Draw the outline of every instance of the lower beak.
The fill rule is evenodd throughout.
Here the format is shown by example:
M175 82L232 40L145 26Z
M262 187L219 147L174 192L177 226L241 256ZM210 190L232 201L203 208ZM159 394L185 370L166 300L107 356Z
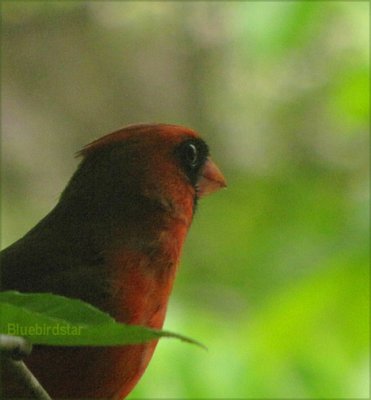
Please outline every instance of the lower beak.
M198 180L197 185L197 196L200 198L204 196L215 192L227 186L226 181L223 175L219 169L213 161L209 158L208 158Z

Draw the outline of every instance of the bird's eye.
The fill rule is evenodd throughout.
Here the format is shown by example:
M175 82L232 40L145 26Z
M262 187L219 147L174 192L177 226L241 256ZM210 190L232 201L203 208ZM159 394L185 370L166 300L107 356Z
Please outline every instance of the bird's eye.
M194 167L197 165L198 159L198 151L195 145L191 143L190 143L185 147L184 152L185 160L189 166Z
M187 176L192 184L195 185L199 177L200 170L205 163L207 159L209 153L207 145L199 138L190 138L192 139L187 139L179 144L175 149L175 153L178 160L183 171Z

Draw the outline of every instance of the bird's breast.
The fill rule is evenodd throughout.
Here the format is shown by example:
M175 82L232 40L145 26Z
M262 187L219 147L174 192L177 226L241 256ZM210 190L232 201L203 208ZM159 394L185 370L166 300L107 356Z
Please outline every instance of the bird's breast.
M184 239L188 229L182 223L172 229L160 232L150 246L133 247L123 246L110 254L107 267L110 294L106 308L115 319L123 323L135 325L141 325L157 329L161 329L164 323L168 301L172 288ZM104 360L109 363L104 369L108 373L106 389L115 394L112 399L121 399L129 393L143 373L151 358L157 344L157 339L147 343L125 346L114 349L110 348L106 349L100 363ZM130 364L130 369L126 368Z
M155 328L161 328L164 320L168 301L173 285L183 243L187 230L184 225L180 225L171 231L167 230L160 232L156 238L146 250L143 246L139 249L123 247L112 252L109 258L108 277L111 294L108 308L111 312L112 316L121 322L138 325L143 325Z

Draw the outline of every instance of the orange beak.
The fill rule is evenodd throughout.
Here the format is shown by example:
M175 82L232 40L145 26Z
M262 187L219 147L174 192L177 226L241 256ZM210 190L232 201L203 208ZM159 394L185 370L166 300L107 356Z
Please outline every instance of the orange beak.
M226 181L223 175L219 169L213 161L209 158L208 158L203 169L200 177L197 183L197 196L200 198L204 196L215 192L227 186Z

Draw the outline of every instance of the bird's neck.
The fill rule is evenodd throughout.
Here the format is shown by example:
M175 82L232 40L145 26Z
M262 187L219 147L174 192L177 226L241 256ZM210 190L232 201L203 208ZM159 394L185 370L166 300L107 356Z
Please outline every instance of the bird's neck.
M96 299L96 305L109 312L115 318L124 323L145 325L155 328L161 328L164 320L168 299L171 292L184 241L192 220L193 212L193 204L180 210L167 210L157 204L141 200L139 205L132 203L125 205L131 208L126 214L120 210L105 209L83 208L79 205L65 203L53 210L46 223L51 226L59 226L59 231L54 233L67 242L68 250L80 259L80 263L104 269L105 282L101 284L108 285L109 292L106 299Z

